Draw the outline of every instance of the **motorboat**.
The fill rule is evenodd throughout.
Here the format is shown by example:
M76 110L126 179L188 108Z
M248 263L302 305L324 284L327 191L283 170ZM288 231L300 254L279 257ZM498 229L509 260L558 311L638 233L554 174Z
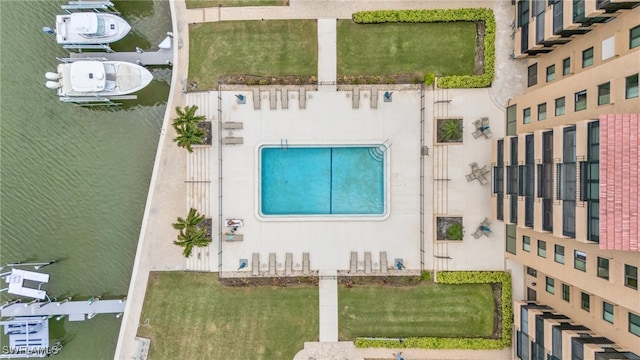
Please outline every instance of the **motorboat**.
M56 89L61 100L77 98L111 98L133 93L146 87L152 80L153 76L146 68L133 63L118 61L82 60L78 59L72 62L67 62L59 64L56 72L49 72L45 75L47 79L46 86L52 89Z
M126 36L132 27L125 20L118 16L110 13L98 12L75 12L56 16L56 24L55 31L45 26L42 31L49 33L55 33L56 37L57 43L61 45L78 45L101 44L108 44L119 40Z

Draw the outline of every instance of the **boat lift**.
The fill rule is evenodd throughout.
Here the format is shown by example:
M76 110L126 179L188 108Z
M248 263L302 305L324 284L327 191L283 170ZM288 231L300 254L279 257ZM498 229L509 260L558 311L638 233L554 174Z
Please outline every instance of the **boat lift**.
M89 10L93 10L95 12L106 12L114 14L121 14L116 9L113 3L109 1L78 0L76 1L69 1L67 5L61 5L61 8L67 12L67 13L71 13L75 11Z

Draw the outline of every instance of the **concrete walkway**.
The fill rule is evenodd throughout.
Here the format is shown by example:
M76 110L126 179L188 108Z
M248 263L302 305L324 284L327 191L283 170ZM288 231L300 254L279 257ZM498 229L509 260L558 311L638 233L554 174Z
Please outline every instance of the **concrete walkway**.
M337 280L337 270L332 271L322 270L319 273L319 342L338 342L338 303Z
M336 91L337 61L337 32L336 27L337 23L336 19L319 19L317 24L318 48L318 91Z

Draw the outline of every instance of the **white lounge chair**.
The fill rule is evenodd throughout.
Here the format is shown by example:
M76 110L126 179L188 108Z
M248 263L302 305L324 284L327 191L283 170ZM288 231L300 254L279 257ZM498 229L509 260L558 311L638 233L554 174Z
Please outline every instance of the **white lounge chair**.
M350 267L350 273L356 273L357 271L357 252L351 252Z
M364 270L365 274L370 274L372 270L372 266L371 253L369 252L365 252Z
M292 253L286 253L285 270L285 275L291 275L292 271Z
M303 252L303 275L309 275L310 271L310 266L309 253L305 252L304 254Z
M276 254L274 253L270 253L269 256L269 275L276 275Z
M252 258L252 275L257 276L259 275L260 262L259 261L259 253L253 253Z

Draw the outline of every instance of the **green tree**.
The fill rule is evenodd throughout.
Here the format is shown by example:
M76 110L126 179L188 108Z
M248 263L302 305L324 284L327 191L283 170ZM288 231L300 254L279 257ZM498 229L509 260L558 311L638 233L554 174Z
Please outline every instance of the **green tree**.
M189 211L188 216L185 218L178 217L177 222L172 224L174 229L179 230L191 229L196 227L204 220L205 216L201 214L199 214L197 210L192 207Z
M443 140L447 142L456 141L461 140L462 136L462 128L458 119L448 119L443 122L441 129L441 135Z
M178 136L173 139L174 142L177 142L178 146L185 148L188 152L193 152L191 145L196 144L203 144L204 142L205 131L198 126L199 123L206 120L206 117L202 115L195 115L198 107L194 105L190 106L187 106L182 109L180 107L176 107L176 112L178 117L173 120L173 126L176 131Z
M213 239L206 237L206 229L202 228L196 228L189 231L181 231L176 241L173 243L184 248L183 255L188 258L191 254L194 246L203 247L207 246Z

